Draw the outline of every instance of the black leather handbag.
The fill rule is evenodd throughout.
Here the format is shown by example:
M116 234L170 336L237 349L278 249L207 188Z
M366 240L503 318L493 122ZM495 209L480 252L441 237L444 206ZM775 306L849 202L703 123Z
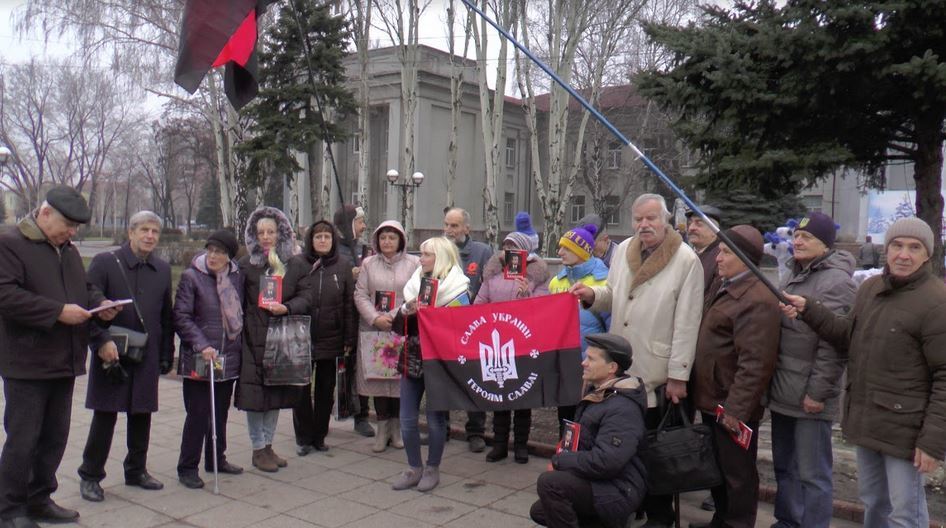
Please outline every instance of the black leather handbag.
M647 470L648 493L655 495L667 495L685 492L708 489L721 484L723 480L714 447L713 432L710 424L693 424L680 404L670 404L657 428L646 433L646 445L641 454ZM671 425L669 420L674 413L678 413L681 425Z

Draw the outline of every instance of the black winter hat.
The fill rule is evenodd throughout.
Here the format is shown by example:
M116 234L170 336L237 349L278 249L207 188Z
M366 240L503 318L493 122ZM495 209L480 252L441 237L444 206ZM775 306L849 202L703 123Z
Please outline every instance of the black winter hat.
M616 363L621 371L626 371L632 365L632 350L631 346L627 340L619 335L607 333L598 333L585 336L585 339L588 344L604 351L608 356L612 362Z
M91 212L85 199L76 189L65 185L57 185L49 190L46 195L45 201L68 220L82 224L88 223L91 218Z
M214 245L226 250L228 254L229 258L233 259L239 251L239 245L235 234L228 230L224 229L220 229L211 234L208 238L205 247L212 245Z
M796 228L796 231L807 231L821 241L829 249L833 248L836 236L836 226L834 220L828 215L818 212L810 212L806 217L801 220Z

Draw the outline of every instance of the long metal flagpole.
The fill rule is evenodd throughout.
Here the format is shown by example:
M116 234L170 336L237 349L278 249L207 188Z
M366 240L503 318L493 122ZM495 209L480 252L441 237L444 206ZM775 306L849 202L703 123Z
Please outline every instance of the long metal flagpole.
M672 190L693 212L699 216L732 251L763 283L776 297L780 301L786 304L790 304L779 290L731 239L712 221L705 214L698 206L635 145L626 137L606 118L573 88L564 81L547 65L536 56L507 31L469 0L461 0L467 8L474 12L482 18L505 38L550 76L555 82L565 90L590 113L598 121L626 146L630 148L643 163L652 172Z

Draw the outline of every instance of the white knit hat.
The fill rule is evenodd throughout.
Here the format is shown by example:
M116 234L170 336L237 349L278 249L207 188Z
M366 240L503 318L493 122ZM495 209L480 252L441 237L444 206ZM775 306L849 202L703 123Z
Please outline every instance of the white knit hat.
M889 245L895 238L906 237L916 239L923 243L927 250L928 255L932 256L934 244L934 235L932 230L928 224L924 221L915 217L902 218L893 223L887 230L885 236L885 247Z

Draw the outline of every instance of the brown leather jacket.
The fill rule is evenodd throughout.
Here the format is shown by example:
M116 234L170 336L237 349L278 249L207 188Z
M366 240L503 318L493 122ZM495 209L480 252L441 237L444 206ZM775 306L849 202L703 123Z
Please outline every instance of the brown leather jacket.
M722 404L728 414L744 421L759 420L763 416L762 396L767 389L775 367L780 334L780 312L776 298L754 275L746 274L719 291L703 317L700 327L690 389L695 407L704 412L713 413L718 404Z

